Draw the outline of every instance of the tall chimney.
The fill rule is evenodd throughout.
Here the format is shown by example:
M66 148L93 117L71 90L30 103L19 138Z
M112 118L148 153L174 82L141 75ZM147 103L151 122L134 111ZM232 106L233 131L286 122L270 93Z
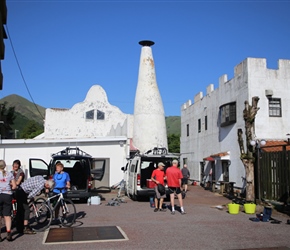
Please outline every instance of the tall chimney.
M151 46L155 43L146 39L138 43L142 46L140 59L138 81L135 98L134 111L133 141L134 146L138 148L141 153L145 152L156 147L164 147L168 149L166 127L164 110L162 101L157 84L156 79L155 69Z

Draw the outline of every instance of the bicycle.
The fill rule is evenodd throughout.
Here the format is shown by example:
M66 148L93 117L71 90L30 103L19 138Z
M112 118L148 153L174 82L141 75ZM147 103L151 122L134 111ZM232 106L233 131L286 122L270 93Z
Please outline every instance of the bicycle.
M52 214L51 218L52 216L53 218L56 210L61 208L61 213L60 220L61 224L65 227L69 227L73 225L76 219L76 209L74 204L70 199L64 198L63 193L61 192L64 188L55 188L61 191L60 192L60 193L54 195L49 197L45 200L44 198L39 198L35 201L38 203L39 202L47 205L51 208ZM55 197L59 197L58 198L56 202L50 200L57 198Z
M39 202L32 199L29 202L30 213L29 220L29 224L32 229L37 232L40 232L46 230L50 225L52 221L52 211L50 207L46 204L42 202L41 201L42 198L38 198ZM11 220L13 226L16 226L17 205L17 200L13 197L12 202Z

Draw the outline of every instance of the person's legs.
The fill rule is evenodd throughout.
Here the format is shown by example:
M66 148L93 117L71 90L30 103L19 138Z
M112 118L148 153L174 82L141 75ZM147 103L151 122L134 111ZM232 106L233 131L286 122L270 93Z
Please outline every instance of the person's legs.
M170 197L171 209L173 213L175 211L174 202L174 193L170 193Z
M180 188L177 188L176 192L180 207L181 211L181 214L185 214L183 206L183 202L181 190Z
M9 241L12 241L11 226L11 216L4 216L5 223L6 227L7 237L5 238Z
M163 208L162 209L163 201L165 199L161 198L160 197L159 208L161 211Z
M2 202L2 210L1 208L2 213L1 214L3 215L5 223L7 235L6 239L9 241L13 240L12 239L11 234L11 219L12 201L12 195L6 194L2 194L1 198Z
M158 210L158 200L156 196L155 197L155 207L154 212L157 212Z

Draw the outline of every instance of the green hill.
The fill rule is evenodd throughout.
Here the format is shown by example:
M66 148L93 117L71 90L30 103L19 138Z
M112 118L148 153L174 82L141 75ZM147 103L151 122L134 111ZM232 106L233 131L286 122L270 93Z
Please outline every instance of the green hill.
M23 129L30 120L34 120L36 122L40 125L43 126L43 122L45 115L45 108L36 104L36 105L28 100L18 95L14 94L13 94L0 99L0 103L8 102L7 103L7 107L15 107L15 115L16 117L14 121L14 124L11 126L13 130L18 130L18 134Z
M167 135L173 135L171 134L180 135L181 133L181 120L180 116L168 116L170 117L166 117L166 123L167 131Z

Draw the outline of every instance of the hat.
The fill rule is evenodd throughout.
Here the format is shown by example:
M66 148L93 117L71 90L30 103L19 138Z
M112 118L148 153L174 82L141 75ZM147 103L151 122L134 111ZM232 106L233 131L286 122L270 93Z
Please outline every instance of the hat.
M159 166L165 166L163 162L159 162L158 165Z

